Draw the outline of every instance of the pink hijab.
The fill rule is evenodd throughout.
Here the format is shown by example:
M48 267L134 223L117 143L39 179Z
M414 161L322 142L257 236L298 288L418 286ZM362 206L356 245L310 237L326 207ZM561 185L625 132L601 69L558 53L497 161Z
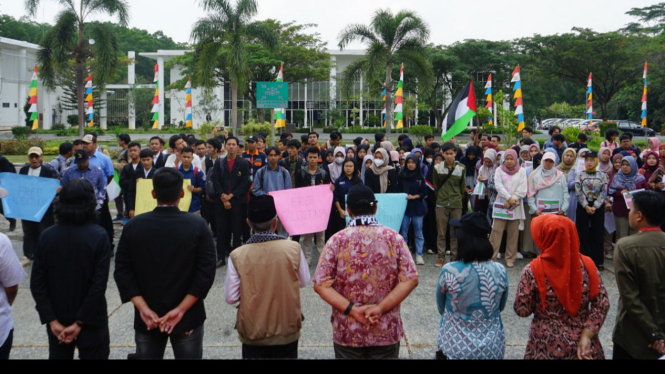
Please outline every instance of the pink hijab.
M598 170L604 173L609 177L611 177L614 171L613 165L612 163L611 150L607 147L601 147L598 153L598 157L599 163ZM610 151L610 157L608 161L606 162L602 162L601 159L602 154L606 151Z
M659 149L661 144L660 140L656 137L651 137L647 139L650 140L653 146L651 147L650 148L650 149L658 154L659 153Z
M501 170L509 175L515 175L518 171L519 173L520 167L519 162L516 151L512 149L506 150L502 160ZM515 165L511 168L508 168L503 160L505 160L508 156L512 156L515 161Z

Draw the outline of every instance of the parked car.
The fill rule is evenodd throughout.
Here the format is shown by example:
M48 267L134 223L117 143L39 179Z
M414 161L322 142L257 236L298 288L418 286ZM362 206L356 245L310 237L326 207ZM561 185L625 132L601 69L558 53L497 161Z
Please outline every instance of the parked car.
M651 137L655 135L655 131L647 127L642 127L641 124L631 121L619 120L617 121L612 121L617 123L618 130L621 132L634 134L632 135L637 136L645 136L645 128L647 131L647 136Z
M600 119L596 119L588 120L588 119L580 123L580 129L583 131L596 131L600 128L598 124L603 121Z

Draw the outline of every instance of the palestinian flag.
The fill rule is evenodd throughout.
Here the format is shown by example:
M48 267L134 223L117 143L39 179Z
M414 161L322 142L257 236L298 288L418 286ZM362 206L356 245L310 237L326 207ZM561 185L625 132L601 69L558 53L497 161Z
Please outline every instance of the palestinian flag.
M476 114L477 111L475 94L472 81L467 84L452 104L443 122L443 131L441 135L444 142L461 133L469 124Z

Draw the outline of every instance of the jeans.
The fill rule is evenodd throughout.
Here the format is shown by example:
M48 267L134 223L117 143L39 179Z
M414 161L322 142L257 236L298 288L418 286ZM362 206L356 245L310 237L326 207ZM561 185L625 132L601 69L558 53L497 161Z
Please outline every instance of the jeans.
M168 340L170 340L173 350L175 359L202 359L202 352L204 329L204 324L192 330L178 335L168 335L164 333L157 335L146 334L135 331L135 339L138 359L163 359L164 354Z
M14 329L11 329L7 337L2 345L0 345L0 360L8 360L9 358L10 353L13 341L13 333Z
M408 242L408 233L410 224L413 223L413 227L415 236L416 250L416 255L422 256L423 254L424 237L423 234L423 222L424 216L417 216L411 217L405 215L402 222L400 233L406 242Z

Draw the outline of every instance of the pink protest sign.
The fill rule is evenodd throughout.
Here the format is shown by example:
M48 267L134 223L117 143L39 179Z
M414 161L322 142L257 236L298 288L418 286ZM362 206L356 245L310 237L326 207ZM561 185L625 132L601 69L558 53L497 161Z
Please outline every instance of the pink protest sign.
M292 236L320 232L326 230L332 205L333 195L329 184L324 185L271 192L268 194L274 197L277 214L285 229Z

